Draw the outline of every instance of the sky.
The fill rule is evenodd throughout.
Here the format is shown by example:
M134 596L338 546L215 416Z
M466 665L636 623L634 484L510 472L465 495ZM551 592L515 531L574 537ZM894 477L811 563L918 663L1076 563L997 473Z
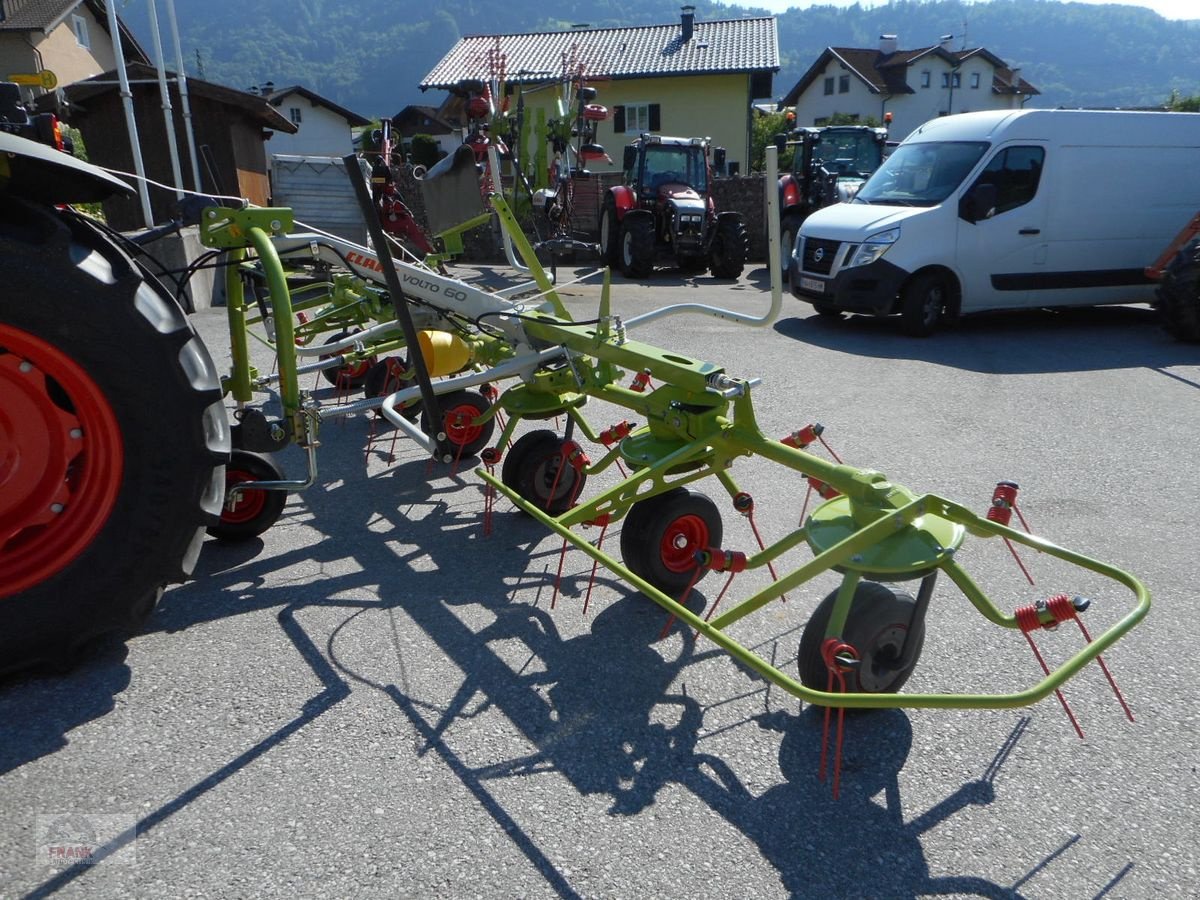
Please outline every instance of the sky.
M1120 0L1119 5L1138 6L1153 10L1168 19L1200 19L1200 4L1195 0ZM747 2L734 4L768 9L775 14L791 8L802 8L814 5L831 5L841 7L848 7L859 1L865 8L881 4L870 0L747 0ZM1114 0L1081 0L1090 3L1112 3Z

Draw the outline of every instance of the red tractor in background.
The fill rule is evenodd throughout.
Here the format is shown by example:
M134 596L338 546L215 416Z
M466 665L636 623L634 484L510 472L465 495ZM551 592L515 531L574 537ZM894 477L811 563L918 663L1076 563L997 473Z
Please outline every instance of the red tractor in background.
M781 154L789 147L794 149L791 170L779 177L780 238L782 275L786 282L789 269L788 264L800 226L810 213L829 205L852 199L860 187L882 162L886 149L888 133L886 128L861 126L798 127L790 135L778 134L774 143Z
M1179 341L1200 342L1200 212L1180 232L1158 259L1145 270L1147 277L1160 283L1157 293L1157 307L1166 330Z
M740 212L717 212L711 191L712 177L708 140L643 134L623 151L624 184L611 188L603 203L600 221L600 250L606 262L632 277L646 277L663 257L672 259L686 273L698 273L708 269L717 278L737 278L743 270L748 252L747 232Z

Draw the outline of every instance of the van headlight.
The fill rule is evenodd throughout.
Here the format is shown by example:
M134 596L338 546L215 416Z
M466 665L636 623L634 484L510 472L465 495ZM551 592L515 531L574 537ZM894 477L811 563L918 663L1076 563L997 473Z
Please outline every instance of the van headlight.
M891 245L898 240L900 233L900 227L895 227L870 236L858 247L850 260L846 263L846 267L866 265L874 262L881 258Z

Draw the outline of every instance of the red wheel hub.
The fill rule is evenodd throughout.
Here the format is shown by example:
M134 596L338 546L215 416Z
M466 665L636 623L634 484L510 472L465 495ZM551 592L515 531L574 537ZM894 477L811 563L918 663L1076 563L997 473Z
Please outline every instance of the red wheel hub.
M471 422L481 413L476 407L470 404L461 404L446 411L444 415L444 429L448 440L457 446L465 446L471 443L481 435L483 429L481 425L475 425Z
M0 323L0 597L13 595L50 578L75 560L105 525L115 505L123 475L123 446L120 425L104 393L83 367L52 345L27 332Z
M222 523L240 524L252 521L262 513L266 503L266 492L262 490L242 490L226 501L221 514ZM252 473L245 470L226 468L226 494L233 485L261 480Z
M669 524L665 530L660 545L660 557L664 567L673 572L686 572L696 567L694 554L707 546L709 539L709 528L703 518L693 513L680 516Z

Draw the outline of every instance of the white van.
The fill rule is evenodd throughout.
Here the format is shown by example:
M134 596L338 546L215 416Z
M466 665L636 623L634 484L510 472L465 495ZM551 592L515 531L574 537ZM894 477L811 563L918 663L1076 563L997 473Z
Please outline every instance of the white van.
M1200 209L1200 114L1055 110L971 112L932 120L909 135L863 186L853 201L824 208L805 219L792 250L789 272L792 293L828 316L849 312L902 316L903 330L912 335L929 335L941 319L983 310L1091 305L1151 301L1155 288L1142 272Z

